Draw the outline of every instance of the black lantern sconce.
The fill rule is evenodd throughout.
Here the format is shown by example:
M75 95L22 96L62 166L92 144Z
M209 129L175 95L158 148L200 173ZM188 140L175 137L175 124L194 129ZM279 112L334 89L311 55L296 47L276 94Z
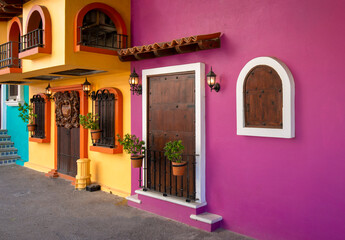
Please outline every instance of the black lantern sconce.
M212 70L212 66L210 72L206 75L207 83L211 89L211 91L214 90L217 92L220 90L220 84L218 83L216 83L216 75Z
M50 100L54 100L53 96L52 95L52 90L49 82L48 85L45 89L45 93L46 97Z
M142 86L143 85L139 84L139 77L137 73L136 74L135 69L133 69L133 71L130 76L129 79L129 83L131 88L132 94L136 93L136 95L141 95L142 93Z
M83 83L82 88L84 92L84 93L88 95L91 90L91 84L92 83L88 82L87 78L85 78L85 82Z

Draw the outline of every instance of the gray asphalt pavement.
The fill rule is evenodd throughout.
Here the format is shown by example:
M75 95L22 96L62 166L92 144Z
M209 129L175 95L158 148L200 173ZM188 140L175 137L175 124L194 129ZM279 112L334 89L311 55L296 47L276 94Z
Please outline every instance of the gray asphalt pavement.
M96 192L77 191L69 182L62 179L49 179L41 173L15 165L0 167L0 240L105 240L116 239L121 240L160 239L164 240L181 239L200 239L215 240L219 239L240 240L248 240L249 238L221 229L210 233L146 212L127 206L126 199L100 191Z

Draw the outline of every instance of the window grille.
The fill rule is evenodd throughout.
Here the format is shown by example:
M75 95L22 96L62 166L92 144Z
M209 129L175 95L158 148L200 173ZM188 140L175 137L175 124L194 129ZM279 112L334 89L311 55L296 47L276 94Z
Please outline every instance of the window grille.
M37 116L35 119L36 128L31 137L36 138L45 138L45 99L39 95L34 95L30 100L33 106L33 110L34 112Z
M96 143L94 143L94 146L101 146L105 147L114 148L115 146L115 97L114 93L110 93L106 88L102 90L98 90L93 97L94 108L99 117L99 126L102 131L100 140Z
M127 35L118 34L115 25L109 16L102 12L98 10L90 10L85 16L83 20L83 25L79 28L81 40L78 44L86 46L115 50L123 48L127 48Z

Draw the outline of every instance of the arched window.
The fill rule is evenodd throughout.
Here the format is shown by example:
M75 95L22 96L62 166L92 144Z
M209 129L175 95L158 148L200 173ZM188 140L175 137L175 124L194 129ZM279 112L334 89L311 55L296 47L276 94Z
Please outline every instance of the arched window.
M21 49L20 58L25 58L36 54L40 53L51 54L52 43L51 26L51 20L49 12L47 8L43 6L35 5L30 11L27 18L26 27L26 33L22 36L21 43Z
M276 59L268 57L260 57L252 60L245 65L240 74L237 83L237 135L274 137L291 138L295 136L294 121L294 81L291 73L285 64Z
M117 49L126 48L128 39L127 32L124 22L119 13L111 7L102 3L91 3L80 10L76 16L75 25L75 51L86 51L106 54L117 55Z

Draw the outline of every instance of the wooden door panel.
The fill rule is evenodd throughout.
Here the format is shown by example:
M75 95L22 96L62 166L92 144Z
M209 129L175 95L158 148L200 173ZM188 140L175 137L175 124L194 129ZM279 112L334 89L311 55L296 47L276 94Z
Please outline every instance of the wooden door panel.
M58 172L71 176L75 177L77 173L77 165L76 161L80 158L80 141L79 112L79 100L78 93L74 91L69 92L59 92L55 94L56 113L57 135L57 158Z
M194 166L195 156L188 157L184 156L184 160L188 161L189 168L184 177L176 177L172 175L171 162L167 161L164 156L163 147L168 141L181 140L185 148L184 155L194 155L195 149L195 75L190 73L185 74L178 74L174 75L153 77L149 78L148 111L148 126L147 145L150 152L148 159L147 177L148 187L157 191L187 198L195 194L195 170Z
M244 91L245 123L246 127L277 128L282 128L282 82L277 72L272 68L268 66L257 66L251 70L249 74L246 77Z

